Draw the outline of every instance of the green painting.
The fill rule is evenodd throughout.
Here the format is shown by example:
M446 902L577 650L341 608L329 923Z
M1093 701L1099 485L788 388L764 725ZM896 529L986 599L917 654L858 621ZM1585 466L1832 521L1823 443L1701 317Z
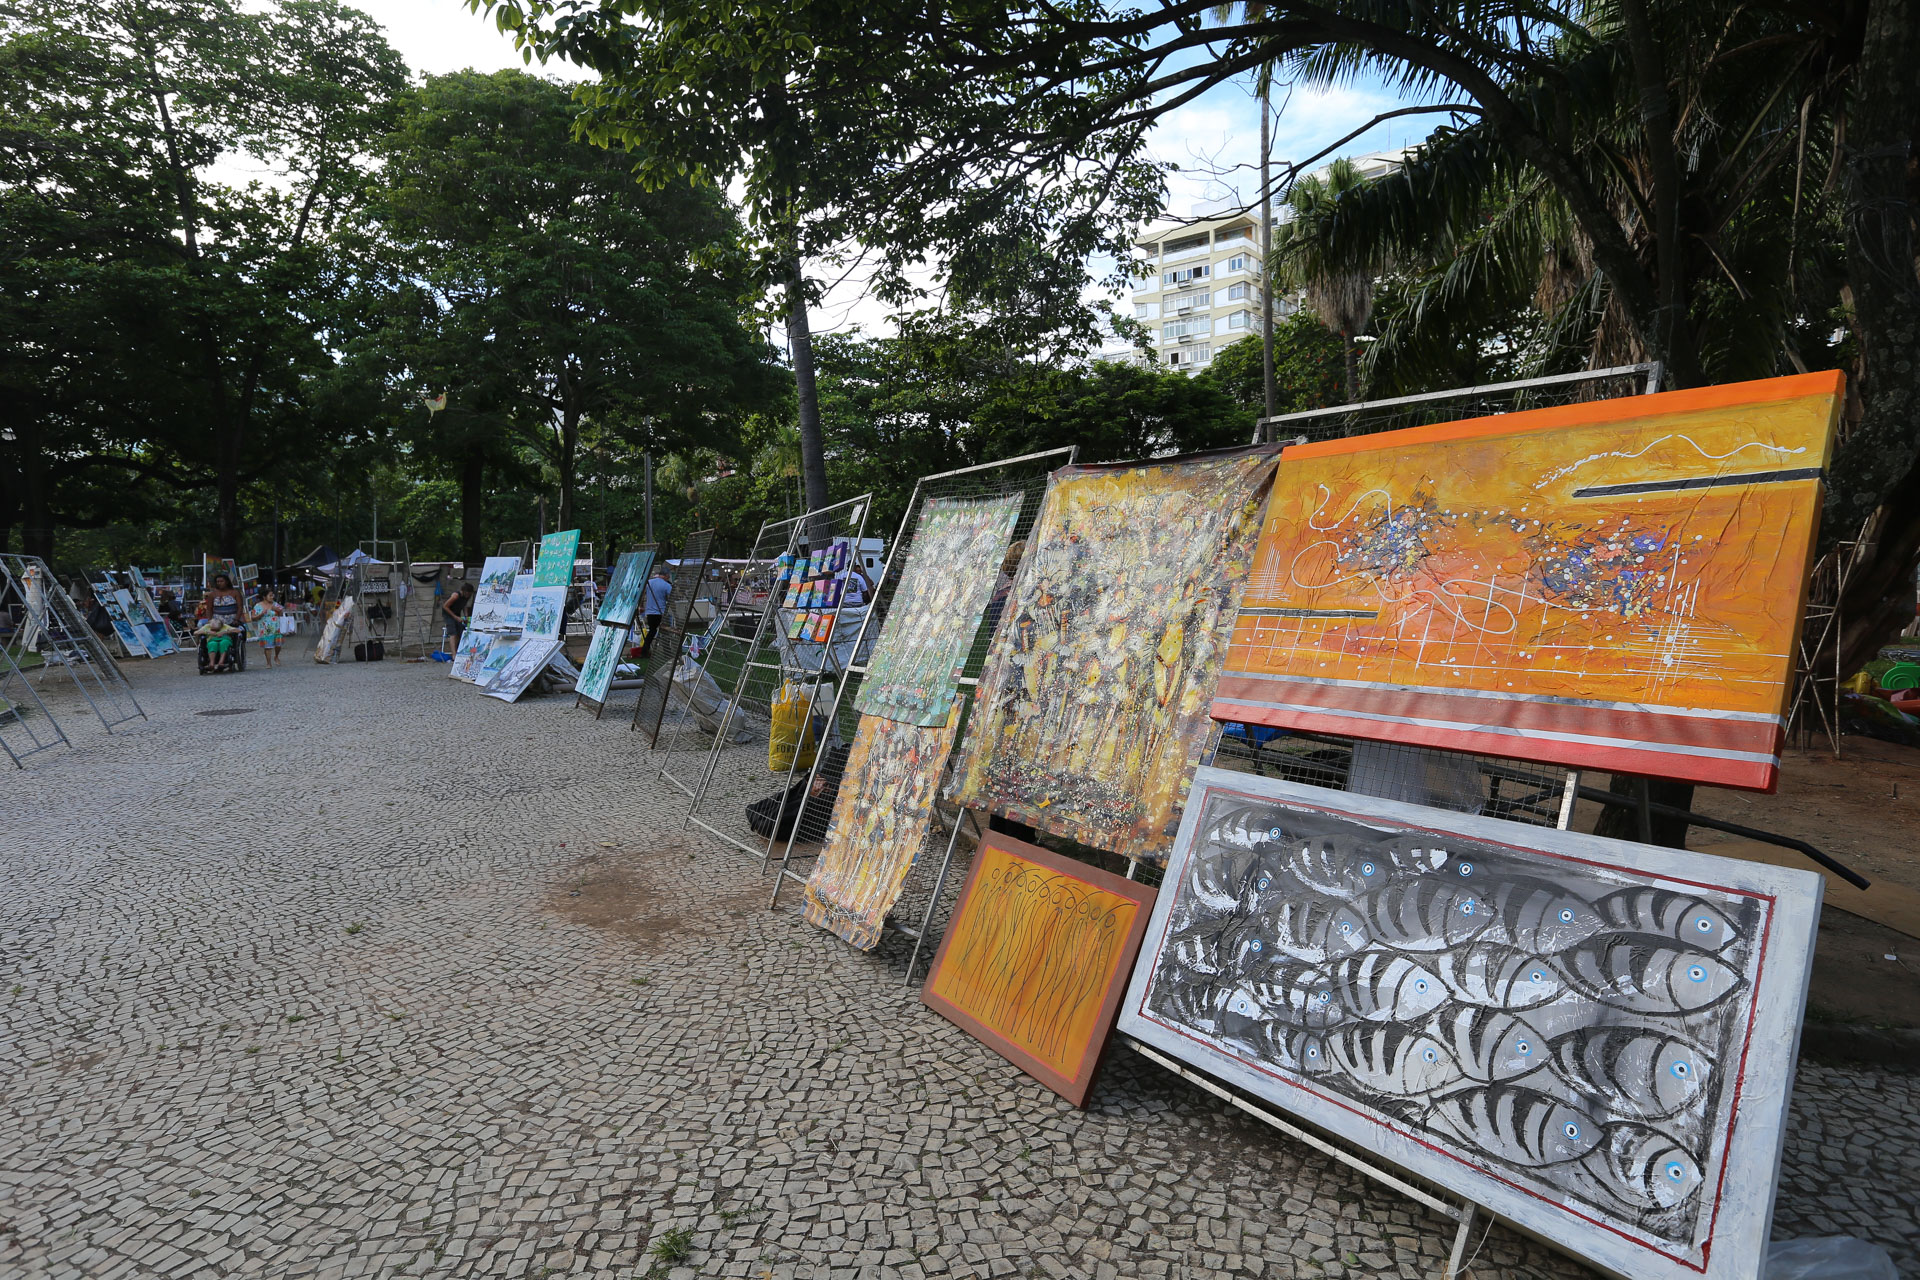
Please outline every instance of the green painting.
M545 535L541 540L534 571L534 587L567 586L572 582L574 564L580 540L580 531L577 529Z
M854 706L862 713L923 727L945 724L955 701L963 664L992 592L1023 504L1021 495L987 499L937 499L926 502L914 531L912 547Z

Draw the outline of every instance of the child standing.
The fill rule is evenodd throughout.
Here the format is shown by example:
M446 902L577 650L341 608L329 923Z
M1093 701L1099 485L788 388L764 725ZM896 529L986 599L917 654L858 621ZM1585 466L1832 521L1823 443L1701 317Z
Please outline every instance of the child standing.
M270 588L262 591L249 614L252 627L260 642L265 665L269 668L279 665L282 641L282 617L285 611L277 602L274 590Z

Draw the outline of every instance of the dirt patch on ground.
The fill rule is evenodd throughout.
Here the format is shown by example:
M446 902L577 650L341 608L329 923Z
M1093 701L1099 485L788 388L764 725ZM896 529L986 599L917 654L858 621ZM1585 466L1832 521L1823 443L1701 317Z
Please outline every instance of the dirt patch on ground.
M1884 1027L1920 1028L1920 941L1839 910L1823 910L1808 997L1809 1020L1861 1022Z
M753 870L744 866L723 885L704 883L696 888L691 871L711 872L712 867L676 845L642 850L608 845L582 858L551 892L543 907L571 923L602 929L654 949L677 935L700 933L716 911L737 919L756 907L765 907L765 895Z

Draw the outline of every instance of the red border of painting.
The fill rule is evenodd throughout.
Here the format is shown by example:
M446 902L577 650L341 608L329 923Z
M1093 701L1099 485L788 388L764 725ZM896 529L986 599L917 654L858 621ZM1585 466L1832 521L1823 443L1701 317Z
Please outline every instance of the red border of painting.
M946 958L948 945L970 903L982 861L977 853L921 991L922 1002L966 1031L1075 1106L1084 1107L1123 1000L1152 915L1156 892L1153 888L1000 833L988 831L979 848L993 847L1023 860L1078 879L1091 886L1135 902L1139 907L1107 980L1107 986L1094 1027L1095 1036L1082 1053L1079 1070L1072 1076L1061 1075L1011 1042L996 1030L933 992L934 982Z
M1178 1037L1230 1058L1254 1071L1317 1102L1332 1106L1577 1218L1688 1269L1704 1274L1710 1261L1727 1168L1726 1159L1738 1118L1751 1046L1752 1027L1777 905L1773 894L1673 876L1659 876L1661 880L1765 902L1765 920L1755 944L1759 957L1748 1002L1747 1027L1741 1043L1740 1060L1718 1145L1721 1165L1698 1264L1529 1186L1497 1174L1454 1149L1441 1146L1348 1100L1323 1093L1290 1076L1271 1070L1251 1059L1231 1054L1191 1030L1148 1013L1145 1001L1146 989L1133 1013ZM1381 817L1351 812L1328 805L1242 792L1210 784L1187 803L1203 806L1212 795L1219 794L1310 809L1365 823L1379 824ZM1474 839L1522 853L1614 871L1620 868L1589 858L1474 835ZM1273 1097L1267 1099L1312 1123L1315 1119L1308 1109ZM1396 825L1403 830L1454 836L1462 833L1408 823ZM1149 974L1156 971L1167 940L1163 931L1159 948L1149 962Z

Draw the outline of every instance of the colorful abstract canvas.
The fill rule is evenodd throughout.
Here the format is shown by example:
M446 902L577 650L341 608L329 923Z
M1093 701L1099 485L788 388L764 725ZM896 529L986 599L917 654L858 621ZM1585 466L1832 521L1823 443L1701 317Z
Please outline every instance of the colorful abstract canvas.
M611 571L606 595L599 610L597 620L602 623L629 628L633 625L640 596L651 571L656 554L655 548L648 546L636 551L622 553Z
M1843 375L1827 373L1580 404L1288 448L1212 712L1216 718L1744 788L1772 789L1832 436L1842 398Z
M804 914L808 920L866 951L877 945L885 918L898 898L906 876L930 829L935 798L957 730L960 708L957 702L941 726L922 727L874 716L861 717L840 785L825 844L804 889Z
M1121 1032L1227 1080L1618 1274L1646 1280L1757 1276L1764 1253L1823 886L1817 874L1611 840L1207 768L1200 770L1118 1024Z
M1207 716L1231 619L1249 568L1260 515L1274 472L1278 446L1260 446L1146 463L1063 468L1051 480L982 675L956 796L963 804L986 808L1083 843L1156 864L1164 861L1210 725Z
M1075 1105L1084 1106L1144 936L1155 893L1150 887L991 831L979 849L922 993L925 1002Z
M927 501L915 526L912 547L854 705L861 712L926 727L945 723L956 698L963 664L987 604L1022 507L1022 496L979 500L937 499Z
M581 699L595 703L604 703L628 632L626 628L602 623L596 627L591 644L583 661L580 676L576 683L576 692Z
M520 575L521 562L516 556L489 557L484 561L469 620L469 630L484 632L506 629L511 599L516 580Z
M534 587L566 587L573 581L574 565L580 540L580 531L576 529L546 535L541 539L534 569Z

